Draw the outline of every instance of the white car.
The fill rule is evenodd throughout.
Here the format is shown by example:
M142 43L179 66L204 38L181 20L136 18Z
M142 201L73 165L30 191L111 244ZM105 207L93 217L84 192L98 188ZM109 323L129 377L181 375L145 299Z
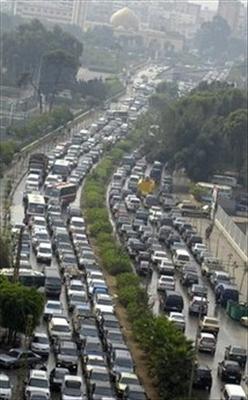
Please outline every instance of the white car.
M3 373L0 373L0 399L9 400L13 399L12 398L12 385L11 385L9 376Z
M198 350L204 352L208 352L212 354L212 356L215 352L216 348L216 343L217 341L215 335L214 335L210 333L206 333L202 332L201 334L200 332L200 338L199 336L197 347L198 345Z
M79 228L82 232L82 234L84 234L86 230L84 218L80 217L72 217L70 221L69 229L70 233L74 233L73 232L78 230Z
M49 334L52 339L69 340L71 340L72 336L72 331L68 321L66 317L52 317L51 321L49 322L48 329Z
M137 196L133 195L128 195L125 199L125 204L128 211L133 211L137 210L140 206L141 202L139 198Z
M46 395L48 400L51 398L49 380L46 371L39 370L35 370L35 369L30 371L29 377L25 390L25 399L29 399L32 393L36 393L37 392L42 393Z
M161 275L158 281L158 285L157 287L158 291L169 290L175 291L175 280L173 276L163 275Z
M37 249L37 253L36 258L37 256L37 262L45 263L50 264L52 260L52 248L51 243L43 242L42 242L38 245Z
M62 315L63 313L63 306L61 302L56 300L48 300L45 305L43 314L43 318L46 319L53 316L54 315Z
M44 357L48 357L50 352L50 348L49 339L47 333L39 332L35 332L31 344L31 350L36 353Z
M49 174L46 179L44 183L44 188L46 189L47 186L60 183L62 182L62 177L58 175Z
M79 376L69 375L65 375L61 390L61 399L64 400L84 400L85 398L85 390L82 378Z
M156 264L160 263L164 260L169 260L166 252L164 251L156 251L152 254L151 259L154 264Z
M194 256L198 256L196 255L202 251L208 250L207 249L207 248L205 244L200 243L196 243L192 248L192 252Z
M176 312L170 312L169 316L169 320L179 329L183 332L185 331L185 325L186 325L185 321L185 317L182 313Z

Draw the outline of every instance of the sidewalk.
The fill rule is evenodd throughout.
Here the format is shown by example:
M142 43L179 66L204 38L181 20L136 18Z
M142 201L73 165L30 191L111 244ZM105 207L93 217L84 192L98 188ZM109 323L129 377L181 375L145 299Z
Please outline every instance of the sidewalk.
M240 290L242 302L248 302L248 272L245 274L245 266L244 262L231 245L226 238L222 232L215 226L214 227L210 237L209 241L205 241L205 230L210 225L210 221L206 219L199 219L193 218L189 220L196 227L198 232L202 236L204 241L208 246L212 254L217 257L221 259L225 268L226 272L229 272L232 277L233 277L238 289Z

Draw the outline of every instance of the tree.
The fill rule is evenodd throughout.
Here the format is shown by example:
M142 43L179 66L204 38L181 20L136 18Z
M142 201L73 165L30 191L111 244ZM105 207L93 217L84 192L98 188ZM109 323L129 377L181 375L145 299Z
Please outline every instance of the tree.
M0 318L1 326L8 329L9 334L8 337L9 341L13 340L13 339L17 333L26 333L27 325L29 322L32 330L38 325L42 312L44 304L44 300L43 295L33 288L27 288L18 283L16 284L11 283L2 277L0 279Z
M6 268L10 267L10 242L8 237L5 233L5 236L1 231L0 242L0 268Z
M195 41L197 47L202 55L209 56L215 58L220 58L227 51L228 43L231 32L230 28L226 20L219 16L215 16L212 21L205 22L201 25L200 29L196 34Z
M40 87L41 92L45 95L48 100L50 112L53 106L56 94L60 91L67 89L71 89L75 83L76 79L76 75L78 66L76 58L70 54L62 50L56 50L48 53L44 55L41 68Z

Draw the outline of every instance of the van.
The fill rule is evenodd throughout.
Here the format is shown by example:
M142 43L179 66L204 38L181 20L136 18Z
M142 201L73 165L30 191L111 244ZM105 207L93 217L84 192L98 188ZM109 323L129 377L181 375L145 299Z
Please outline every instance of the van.
M158 263L158 272L162 275L174 276L175 274L175 267L170 260L163 259L159 265Z
M138 183L140 179L141 178L137 175L131 175L128 181L128 185L127 183L128 189L132 190L136 190L137 188Z
M243 389L240 385L232 384L226 384L224 387L224 388L221 395L221 400L248 400L248 399Z
M226 307L228 301L230 300L237 303L239 302L239 293L238 289L234 286L227 283L222 283L224 282L220 283L215 287L215 292L216 302L220 303L223 307Z
M46 267L48 268L45 268L45 292L46 296L49 296L59 298L61 291L61 286L62 286L61 282L61 278L59 272L55 269L50 267Z
M190 262L190 256L187 250L182 249L178 249L175 252L174 256L173 254L173 262L176 267L182 267L188 262Z
M163 307L165 311L169 312L172 311L178 312L182 312L182 311L184 307L184 302L182 297L181 294L175 291L173 291L165 290L162 296Z

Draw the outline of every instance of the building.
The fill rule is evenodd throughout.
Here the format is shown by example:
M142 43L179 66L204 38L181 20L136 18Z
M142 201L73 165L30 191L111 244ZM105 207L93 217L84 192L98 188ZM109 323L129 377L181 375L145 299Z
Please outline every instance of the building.
M238 30L239 23L241 10L241 2L238 0L227 0L229 1L223 0L219 0L217 14L226 20L232 32L237 32Z
M162 55L169 49L173 49L176 51L182 51L184 44L184 37L177 33L164 30L144 28L135 13L126 6L122 9L117 11L111 16L110 21L112 27L114 31L114 35L122 45L131 50L138 49L142 47L157 55Z
M37 1L29 0L13 0L13 14L20 16L26 19L34 19L36 18L42 21L57 24L74 24L78 25L83 28L86 16L87 4L87 0L35 0Z

